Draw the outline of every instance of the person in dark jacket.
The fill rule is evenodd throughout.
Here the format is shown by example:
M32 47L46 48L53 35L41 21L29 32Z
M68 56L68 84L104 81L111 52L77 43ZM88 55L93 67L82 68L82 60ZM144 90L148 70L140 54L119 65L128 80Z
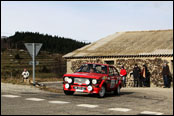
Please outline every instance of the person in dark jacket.
M148 70L146 65L144 63L143 68L141 74L142 79L144 87L145 86L146 87L150 87L150 72Z
M139 68L137 64L136 63L133 69L133 73L134 81L134 87L142 86L140 84L141 75L140 72L141 74L141 69Z
M170 74L169 67L167 64L168 63L164 63L163 67L162 72L164 83L164 88L168 88L167 87L169 88L169 78L168 80L169 76L169 72Z

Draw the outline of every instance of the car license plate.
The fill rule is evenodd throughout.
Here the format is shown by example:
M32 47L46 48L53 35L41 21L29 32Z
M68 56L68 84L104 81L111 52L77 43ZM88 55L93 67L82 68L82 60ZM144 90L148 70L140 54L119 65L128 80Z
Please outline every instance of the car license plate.
M76 88L76 92L83 92L83 90L77 89Z
M74 90L75 88L77 92L83 92L84 88L85 87L74 87Z

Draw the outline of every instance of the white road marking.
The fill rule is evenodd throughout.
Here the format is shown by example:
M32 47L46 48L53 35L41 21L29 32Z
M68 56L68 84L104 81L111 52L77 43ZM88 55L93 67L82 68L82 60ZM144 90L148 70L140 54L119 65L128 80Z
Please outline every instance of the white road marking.
M94 105L86 104L80 104L76 106L82 107L93 108L98 107L98 105Z
M38 101L42 101L46 99L34 98L26 98L25 100Z
M11 95L2 95L2 97L14 98L19 97L21 96Z
M144 112L141 112L141 114L148 114L151 115L149 114L154 115L162 115L164 113L156 112L146 111L142 111Z
M131 110L132 109L122 108L110 108L107 110L119 111L123 112L127 112Z
M71 102L59 101L49 101L49 103L58 104L66 104Z

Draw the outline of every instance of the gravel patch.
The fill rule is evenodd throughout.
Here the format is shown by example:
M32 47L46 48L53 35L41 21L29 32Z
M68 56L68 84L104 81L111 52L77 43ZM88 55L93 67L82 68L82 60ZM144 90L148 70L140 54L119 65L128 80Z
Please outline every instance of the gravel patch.
M20 92L36 92L36 93L40 92L44 92L46 91L40 90L40 89L35 87L31 85L19 85L8 83L1 83L1 92L15 92L13 93Z

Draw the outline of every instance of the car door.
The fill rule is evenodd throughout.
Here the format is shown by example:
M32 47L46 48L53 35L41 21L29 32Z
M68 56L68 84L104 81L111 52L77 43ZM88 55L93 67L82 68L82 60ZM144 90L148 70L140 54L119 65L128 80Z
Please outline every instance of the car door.
M115 87L115 79L114 70L112 66L109 66L109 72L108 83L107 87L109 90L113 90Z
M119 78L120 76L118 75L120 75L118 71L115 67L113 67L114 75L115 83L115 87L113 88L116 88L118 84L120 79Z

